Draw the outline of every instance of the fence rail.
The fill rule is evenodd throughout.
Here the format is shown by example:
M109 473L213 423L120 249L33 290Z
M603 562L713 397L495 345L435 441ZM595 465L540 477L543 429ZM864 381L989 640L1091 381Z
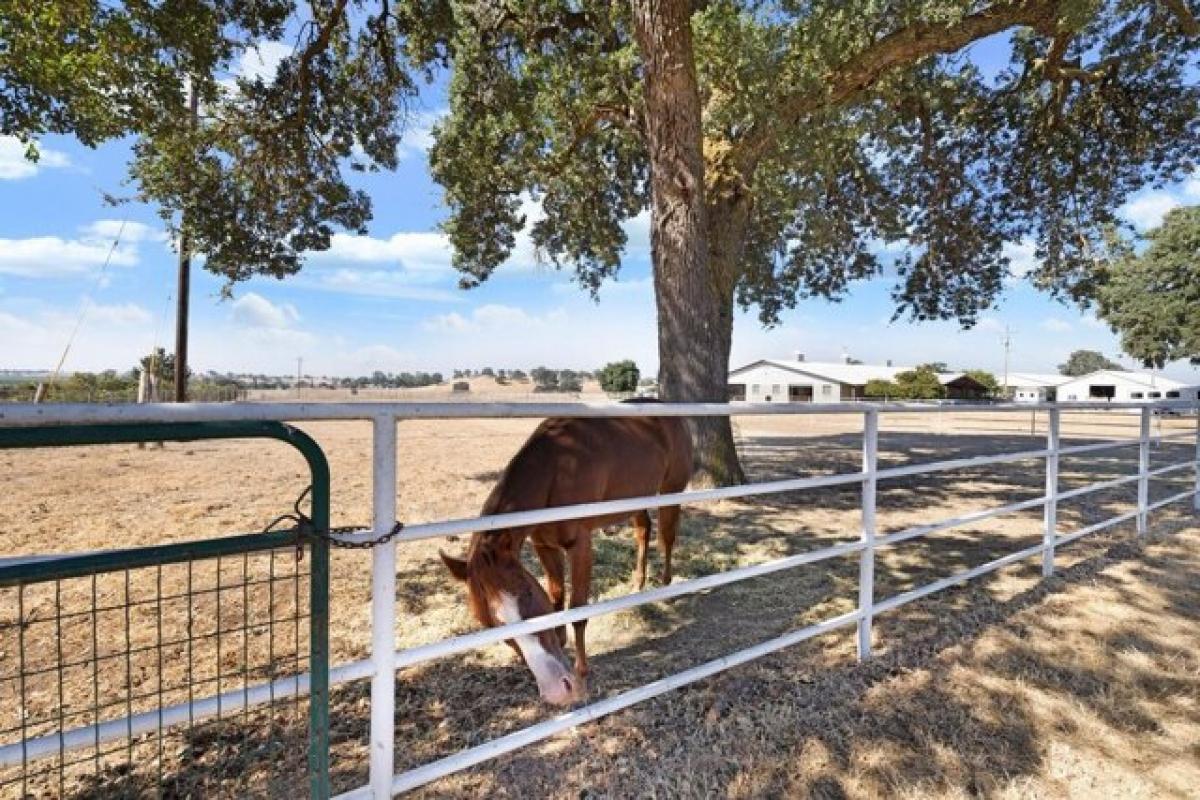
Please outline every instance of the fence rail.
M332 685L369 678L371 682L369 784L343 794L342 798L383 798L399 793L810 638L854 624L859 659L871 657L873 618L910 602L1039 554L1044 574L1053 575L1056 549L1098 531L1133 519L1139 536L1147 534L1150 512L1189 499L1200 512L1200 408L1194 400L1110 404L1102 410L1128 410L1138 415L1137 437L1063 446L1062 412L1097 411L1095 403L954 405L954 413L1045 413L1045 446L1025 451L884 467L878 464L880 419L882 415L938 413L948 410L941 405L847 403L823 405L742 404L420 403L306 403L146 406L0 406L0 429L43 429L57 425L255 420L367 420L373 424L373 507L371 528L339 537L357 543L389 532L396 517L398 421L410 419L679 416L748 416L853 414L863 417L862 459L859 471L480 517L471 517L411 525L388 544L375 547L372 554L372 646L370 658L336 666L328 674ZM756 565L738 568L400 651L395 650L396 546L422 539L675 505L850 485L861 486L861 526L856 540ZM519 636L649 603L660 602L808 564L857 555L859 562L858 606L854 611L805 627L400 774L394 774L395 671ZM933 521L880 535L876 529L876 506L879 483L901 478L1035 460L1045 461L1045 490L1042 496ZM1042 538L1037 544L891 597L875 597L874 559L878 550L944 530L1042 506ZM1061 502L1132 483L1138 487L1135 509L1071 532L1059 530L1057 511ZM1137 446L1137 473L1066 490L1059 489L1060 459ZM1195 457L1182 462L1150 468L1151 445L1184 438L1195 439ZM1192 488L1150 503L1148 481L1189 469L1196 473ZM1196 416L1196 429L1151 435L1151 417L1164 411ZM250 706L279 689L303 695L308 686L302 675L288 687L254 686L229 700ZM188 713L207 713L214 707L212 699L189 704ZM0 766L18 753L10 747L0 748ZM53 736L58 748L68 737L61 731ZM90 727L86 745L97 739Z

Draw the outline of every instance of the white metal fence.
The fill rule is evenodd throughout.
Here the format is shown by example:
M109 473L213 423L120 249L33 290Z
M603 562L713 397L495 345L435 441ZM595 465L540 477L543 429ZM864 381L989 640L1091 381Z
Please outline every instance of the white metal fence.
M863 416L861 471L823 476L783 479L738 486L411 525L372 555L372 641L370 658L333 667L331 684L371 679L370 782L340 798L387 798L722 671L833 630L856 625L858 658L871 657L872 618L915 600L1030 557L1041 554L1043 575L1053 574L1056 548L1092 533L1134 519L1138 536L1146 534L1150 512L1190 498L1194 509L1200 512L1200 408L1195 401L1170 401L1152 404L1105 404L1105 410L1126 410L1141 416L1137 438L1063 446L1061 418L1063 410L1096 410L1095 404L1082 403L958 406L954 410L1030 414L1032 409L1047 414L1044 448L883 468L877 463L880 415L945 411L944 407L907 404L645 404L307 403L137 406L0 406L0 427L90 423L243 420L370 420L373 425L373 529L341 537L360 542L389 532L397 513L397 420L571 416L581 417L854 414ZM403 650L395 650L396 547L417 540L674 505L846 485L861 485L861 531L857 540L668 585L529 620ZM586 706L400 774L394 774L395 673L400 669L549 628L855 553L860 557L858 608ZM1044 458L1046 490L1042 496L929 522L881 536L876 532L876 496L881 480ZM1042 506L1044 535L1038 544L885 599L875 597L874 560L877 550L935 532ZM126 719L119 719L0 748L0 766L64 747L84 746L132 734L178 716L197 718L307 691L306 680L288 679ZM1063 491L1059 487L1059 458L1134 446L1138 447L1138 470L1132 474ZM1137 484L1137 502L1132 510L1070 532L1059 531L1057 513L1060 502L1132 483ZM1192 459L1150 469L1152 443L1194 437L1196 451ZM1152 502L1148 499L1150 479L1184 470L1195 471L1192 488ZM1151 435L1152 416L1166 412L1196 415L1196 429Z

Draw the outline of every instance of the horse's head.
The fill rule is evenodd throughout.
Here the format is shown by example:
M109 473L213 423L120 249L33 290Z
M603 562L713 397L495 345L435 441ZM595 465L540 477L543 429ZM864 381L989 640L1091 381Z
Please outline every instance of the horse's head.
M514 556L469 561L453 557L439 551L440 556L453 576L466 584L469 607L478 621L487 628L514 623L551 613L554 609L548 595L533 575ZM518 652L536 679L541 697L547 702L556 705L567 705L582 699L586 693L586 684L570 666L556 630L551 629L505 641Z

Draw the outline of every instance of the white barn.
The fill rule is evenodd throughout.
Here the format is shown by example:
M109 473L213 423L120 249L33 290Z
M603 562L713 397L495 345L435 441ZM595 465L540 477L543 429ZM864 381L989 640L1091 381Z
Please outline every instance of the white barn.
M762 359L730 371L728 379L729 400L735 401L783 403L792 402L834 403L863 399L866 384L873 380L892 381L900 373L913 368L833 362L809 362L799 355L796 361ZM958 399L982 398L986 388L961 372L939 375L940 382L947 387L947 396Z
M1161 376L1145 373L1110 370L1101 370L1084 376L1070 379L1057 387L1058 399L1062 401L1132 402L1195 397L1195 388Z
M1068 376L1053 374L1045 374L1017 372L1009 373L1002 387L1002 392L1005 398L1019 403L1033 403L1054 401L1057 397L1057 388L1072 379Z

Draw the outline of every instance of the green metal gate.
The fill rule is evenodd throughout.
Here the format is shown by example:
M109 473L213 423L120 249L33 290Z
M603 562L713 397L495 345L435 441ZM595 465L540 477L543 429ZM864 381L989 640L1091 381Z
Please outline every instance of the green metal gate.
M0 796L231 797L300 794L306 782L311 798L329 797L328 636L329 543L315 532L329 529L329 468L318 443L298 429L278 422L234 422L72 426L0 429L0 449L265 437L290 444L306 459L311 477L311 527L103 552L0 559Z

